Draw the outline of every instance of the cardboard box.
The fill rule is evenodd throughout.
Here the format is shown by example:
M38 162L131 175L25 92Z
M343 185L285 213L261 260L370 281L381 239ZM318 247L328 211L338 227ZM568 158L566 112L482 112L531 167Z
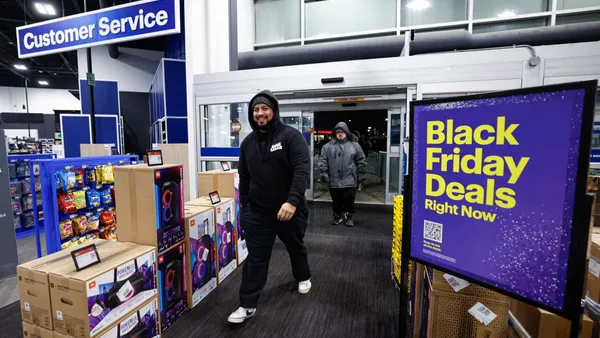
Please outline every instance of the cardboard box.
M144 164L130 166L114 167L115 185L115 199L119 201L116 205L116 210L118 217L118 240L157 247L159 254L185 240L184 212L183 171L182 165L166 165L149 167Z
M154 297L152 300L131 312L118 323L100 335L99 338L139 337L140 338L153 338L160 337L159 315L158 308L159 310L158 297Z
M54 338L54 332L50 330L42 328L25 322L22 322L23 333L23 337L26 338Z
M100 257L107 255L110 251L120 247L119 243L102 240L94 240L84 244L67 250L63 250L17 266L17 275L22 317L23 321L49 330L53 330L52 308L51 303L49 286L48 273L60 266L65 265L75 271L75 267L71 256L71 252L85 246L95 244L98 250Z
M168 164L172 163L179 164L183 164L184 186L185 186L184 193L184 201L186 202L190 200L190 187L188 181L188 174L190 171L188 149L188 144L157 144L153 147L162 151L163 163Z
M248 257L248 251L245 239L245 233L239 221L240 217L240 206L239 183L239 175L237 170L224 171L218 170L198 173L198 196L206 196L212 192L217 191L221 197L227 197L235 199L235 208L237 232L236 234L237 238L236 242L237 250L237 260L239 265Z
M56 268L49 274L50 290L53 314L54 330L61 334L68 335L78 338L94 337L111 326L136 308L145 303L157 295L156 280L156 252L154 247L144 246L128 243L120 243L125 249L106 256L101 256L101 263L87 268L78 272L69 267Z
M203 197L190 202L197 203L194 205L201 206L211 207L215 209L216 225L216 231L217 271L217 281L219 284L237 268L236 252L237 247L236 243L237 237L236 233L237 231L235 215L233 212L235 206L233 198L226 198L222 197L220 203L213 205L209 197Z
M187 265L188 303L190 309L194 307L216 288L217 284L216 243L216 226L215 209L211 207L196 206L186 210L186 243L190 243L186 261Z
M566 319L531 305L515 300L511 300L511 312L527 332L534 338L570 338L570 321ZM584 315L579 334L579 338L591 338L594 322L586 315Z
M163 253L158 258L158 277L159 289L161 333L163 333L179 318L188 310L187 274L186 273L186 243L184 242Z
M499 299L492 298L495 292L480 287L473 289L467 293L456 293L452 288L450 293L435 288L443 285L439 279L435 280L436 273L439 277L441 272L426 268L425 280L428 280L424 283L429 289L426 295L430 300L427 320L427 331L424 331L422 325L421 334L427 332L427 336L439 338L448 337L473 337L502 338L507 337L510 300L502 295ZM476 303L481 303L498 316L486 326L468 312ZM427 306L422 306L424 312ZM463 290L473 287L472 285Z
M116 146L113 144L80 144L80 157L84 157L105 156L112 156L112 147Z
M586 284L586 295L588 296L596 302L600 302L600 234L593 234L591 239L590 256L588 262L588 268Z

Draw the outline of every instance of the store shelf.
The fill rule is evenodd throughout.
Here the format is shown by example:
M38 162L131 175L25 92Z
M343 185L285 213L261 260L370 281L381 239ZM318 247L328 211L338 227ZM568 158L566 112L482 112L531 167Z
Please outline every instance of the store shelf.
M19 239L25 238L27 237L36 235L36 230L35 225L34 227L20 228L15 229L16 234L16 238ZM40 232L44 232L44 228L40 229Z

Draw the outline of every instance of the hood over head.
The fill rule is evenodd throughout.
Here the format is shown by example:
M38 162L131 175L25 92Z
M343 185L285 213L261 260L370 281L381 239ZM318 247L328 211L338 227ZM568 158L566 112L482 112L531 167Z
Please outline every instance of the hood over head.
M348 142L349 141L354 141L354 134L350 133L348 125L344 122L340 122L336 124L332 131L332 141L333 141L337 140L336 135L336 131L337 129L341 129L346 133Z
M254 120L253 113L253 109L255 104L262 103L266 104L270 106L274 113L273 119L269 122L267 130L271 132L275 130L280 126L281 122L280 120L279 105L278 101L275 95L268 90L263 90L252 98L249 103L248 110L248 120L250 125L253 130L261 130L257 124Z

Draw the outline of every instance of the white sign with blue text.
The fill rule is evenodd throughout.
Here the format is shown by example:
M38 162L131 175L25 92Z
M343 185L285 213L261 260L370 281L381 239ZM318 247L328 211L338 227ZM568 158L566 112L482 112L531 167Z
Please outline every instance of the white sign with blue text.
M145 0L99 10L42 22L17 28L17 37L19 58L24 58L56 53L99 45L149 38L164 35L180 33L180 19L179 0Z

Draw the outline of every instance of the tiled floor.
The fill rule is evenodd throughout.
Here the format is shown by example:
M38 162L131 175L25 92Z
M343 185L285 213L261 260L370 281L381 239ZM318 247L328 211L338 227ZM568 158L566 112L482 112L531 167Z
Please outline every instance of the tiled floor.
M0 279L0 308L10 304L19 300L16 275ZM17 239L17 246L19 261L19 265L37 258L37 253L35 236ZM41 243L43 254L45 254L45 239L44 234L41 234Z

